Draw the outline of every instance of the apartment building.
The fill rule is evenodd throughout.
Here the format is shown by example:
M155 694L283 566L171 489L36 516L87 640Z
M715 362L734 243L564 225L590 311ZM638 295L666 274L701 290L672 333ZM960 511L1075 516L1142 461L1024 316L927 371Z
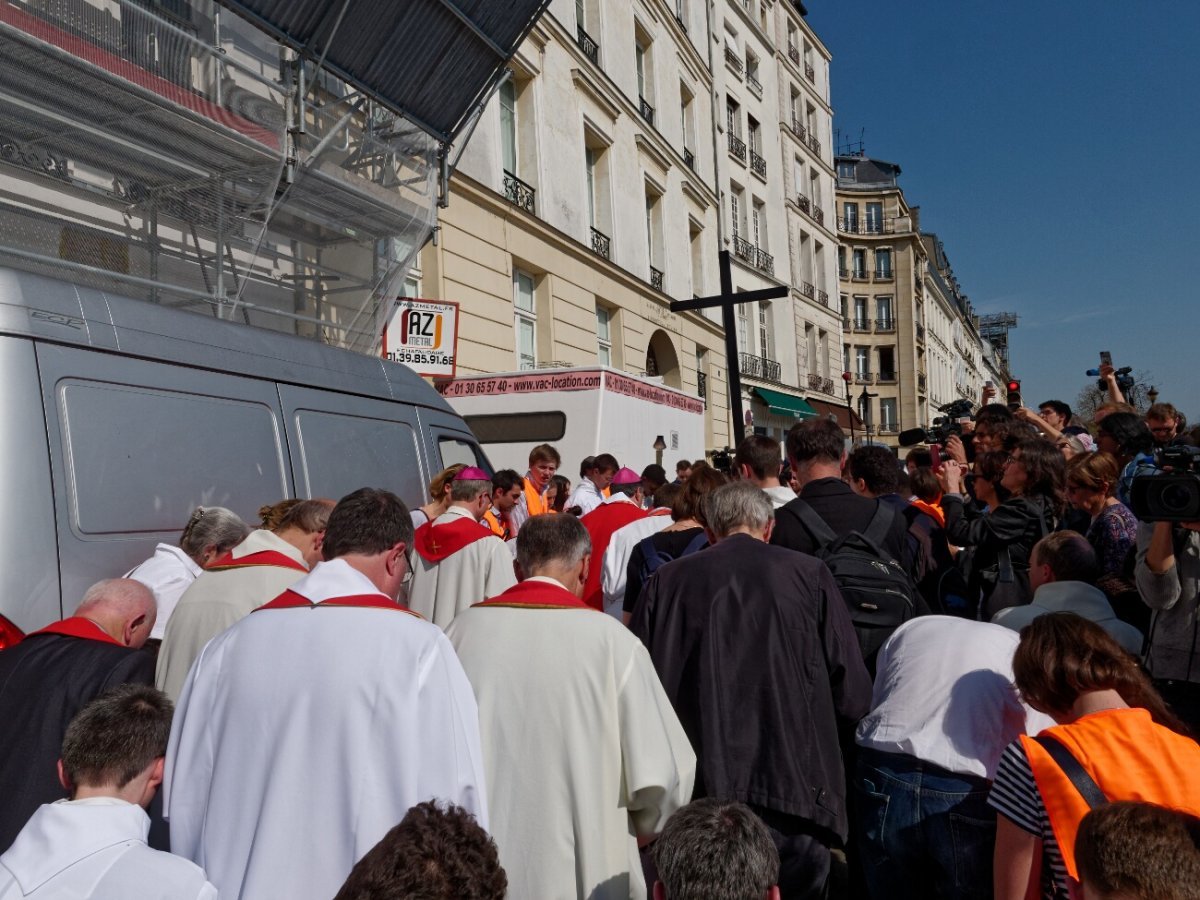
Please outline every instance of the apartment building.
M942 407L957 399L979 400L984 382L990 379L998 384L1005 379L991 346L980 335L971 304L959 284L938 235L920 232L920 207L910 206L898 182L900 166L863 155L840 155L836 158L839 247L840 302L845 334L844 367L852 376L854 401L871 439L895 447L900 430L929 426Z
M674 314L669 301L718 292L719 201L716 193L707 16L698 0L616 3L593 0L554 0L510 63L513 75L486 108L453 176L448 207L441 212L438 239L424 249L411 291L460 303L459 373L498 372L549 367L602 365L664 379L664 384L700 395L708 405L707 447L720 448L730 444L723 330L719 312Z

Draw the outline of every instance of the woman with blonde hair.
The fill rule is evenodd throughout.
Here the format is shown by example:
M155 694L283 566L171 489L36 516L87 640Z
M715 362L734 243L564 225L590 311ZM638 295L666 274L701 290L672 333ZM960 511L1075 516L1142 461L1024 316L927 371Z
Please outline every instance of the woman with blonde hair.
M1014 681L1024 702L1059 723L1035 737L1022 736L1005 748L988 802L999 812L995 854L995 900L1021 900L1038 895L1046 900L1068 900L1078 875L1073 848L1080 822L1092 808L1117 800L1137 800L1170 806L1195 815L1200 812L1200 751L1137 664L1102 627L1072 613L1052 613L1039 617L1023 629L1013 661Z
M466 464L454 464L444 469L433 478L429 485L430 502L410 512L414 530L427 522L431 522L446 512L450 504L450 496L451 484L458 473L466 468Z

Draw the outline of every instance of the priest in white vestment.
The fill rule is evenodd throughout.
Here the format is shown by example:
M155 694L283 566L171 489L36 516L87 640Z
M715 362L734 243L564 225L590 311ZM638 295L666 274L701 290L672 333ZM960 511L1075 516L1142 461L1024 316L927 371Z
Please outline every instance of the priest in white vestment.
M506 543L480 522L491 505L492 479L481 469L470 467L458 472L451 484L451 504L444 514L417 529L414 539L413 577L408 589L409 608L444 629L460 611L491 596L501 593L516 583L512 554Z
M527 578L509 591L461 613L446 629L478 696L488 790L490 825L514 900L639 900L647 895L636 838L656 835L672 812L690 800L697 760L643 645L622 625L581 600L591 547L586 530L572 515L531 518L517 535L518 560Z
M210 641L193 666L179 702L167 758L165 797L173 851L202 865L223 897L257 900L332 898L355 864L414 804L435 798L461 805L488 826L477 710L471 687L444 633L396 602L408 570L406 559L412 538L411 517L401 500L386 491L364 488L342 499L331 514L323 545L326 559L290 589Z
M157 658L156 685L176 701L192 664L206 643L251 612L276 597L305 575L321 558L321 546L332 502L327 500L304 500L291 507L274 530L257 529L232 550L211 562L183 594L173 612Z

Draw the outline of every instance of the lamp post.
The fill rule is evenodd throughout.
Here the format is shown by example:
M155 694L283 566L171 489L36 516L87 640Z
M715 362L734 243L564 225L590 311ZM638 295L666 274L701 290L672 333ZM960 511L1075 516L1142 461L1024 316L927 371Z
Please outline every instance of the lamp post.
M663 453L667 446L662 435L658 435L655 440L653 446L656 456L656 464L661 467L663 458Z
M854 441L854 415L851 400L851 385L853 378L851 372L847 371L842 373L842 378L846 385L846 401L848 413L848 417L851 433L851 445Z
M1155 386L1151 386L1147 392L1147 397L1151 406L1156 404L1159 393Z
M860 407L863 411L864 433L864 444L872 429L872 418L870 404L870 399L878 396L877 394L869 393L865 385L862 392L858 398Z

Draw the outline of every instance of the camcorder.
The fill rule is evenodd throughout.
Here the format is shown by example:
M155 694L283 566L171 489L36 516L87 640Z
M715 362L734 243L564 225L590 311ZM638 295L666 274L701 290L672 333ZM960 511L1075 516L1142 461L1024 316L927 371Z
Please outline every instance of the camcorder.
M943 415L933 418L931 429L915 428L901 432L898 437L898 441L901 446L908 447L924 443L933 446L943 446L951 436L963 434L963 420L971 420L973 405L968 399L960 399L938 408Z
M1116 383L1122 393L1128 396L1130 391L1135 387L1135 380L1132 375L1132 367L1127 366L1115 370ZM1101 392L1107 391L1107 382L1101 377L1097 382L1097 389ZM1088 369L1085 374L1092 377L1097 377L1101 374L1099 369Z
M1139 520L1149 522L1187 522L1200 521L1200 447L1172 444L1156 453L1156 465L1165 471L1159 474L1134 477L1130 491L1130 508Z

